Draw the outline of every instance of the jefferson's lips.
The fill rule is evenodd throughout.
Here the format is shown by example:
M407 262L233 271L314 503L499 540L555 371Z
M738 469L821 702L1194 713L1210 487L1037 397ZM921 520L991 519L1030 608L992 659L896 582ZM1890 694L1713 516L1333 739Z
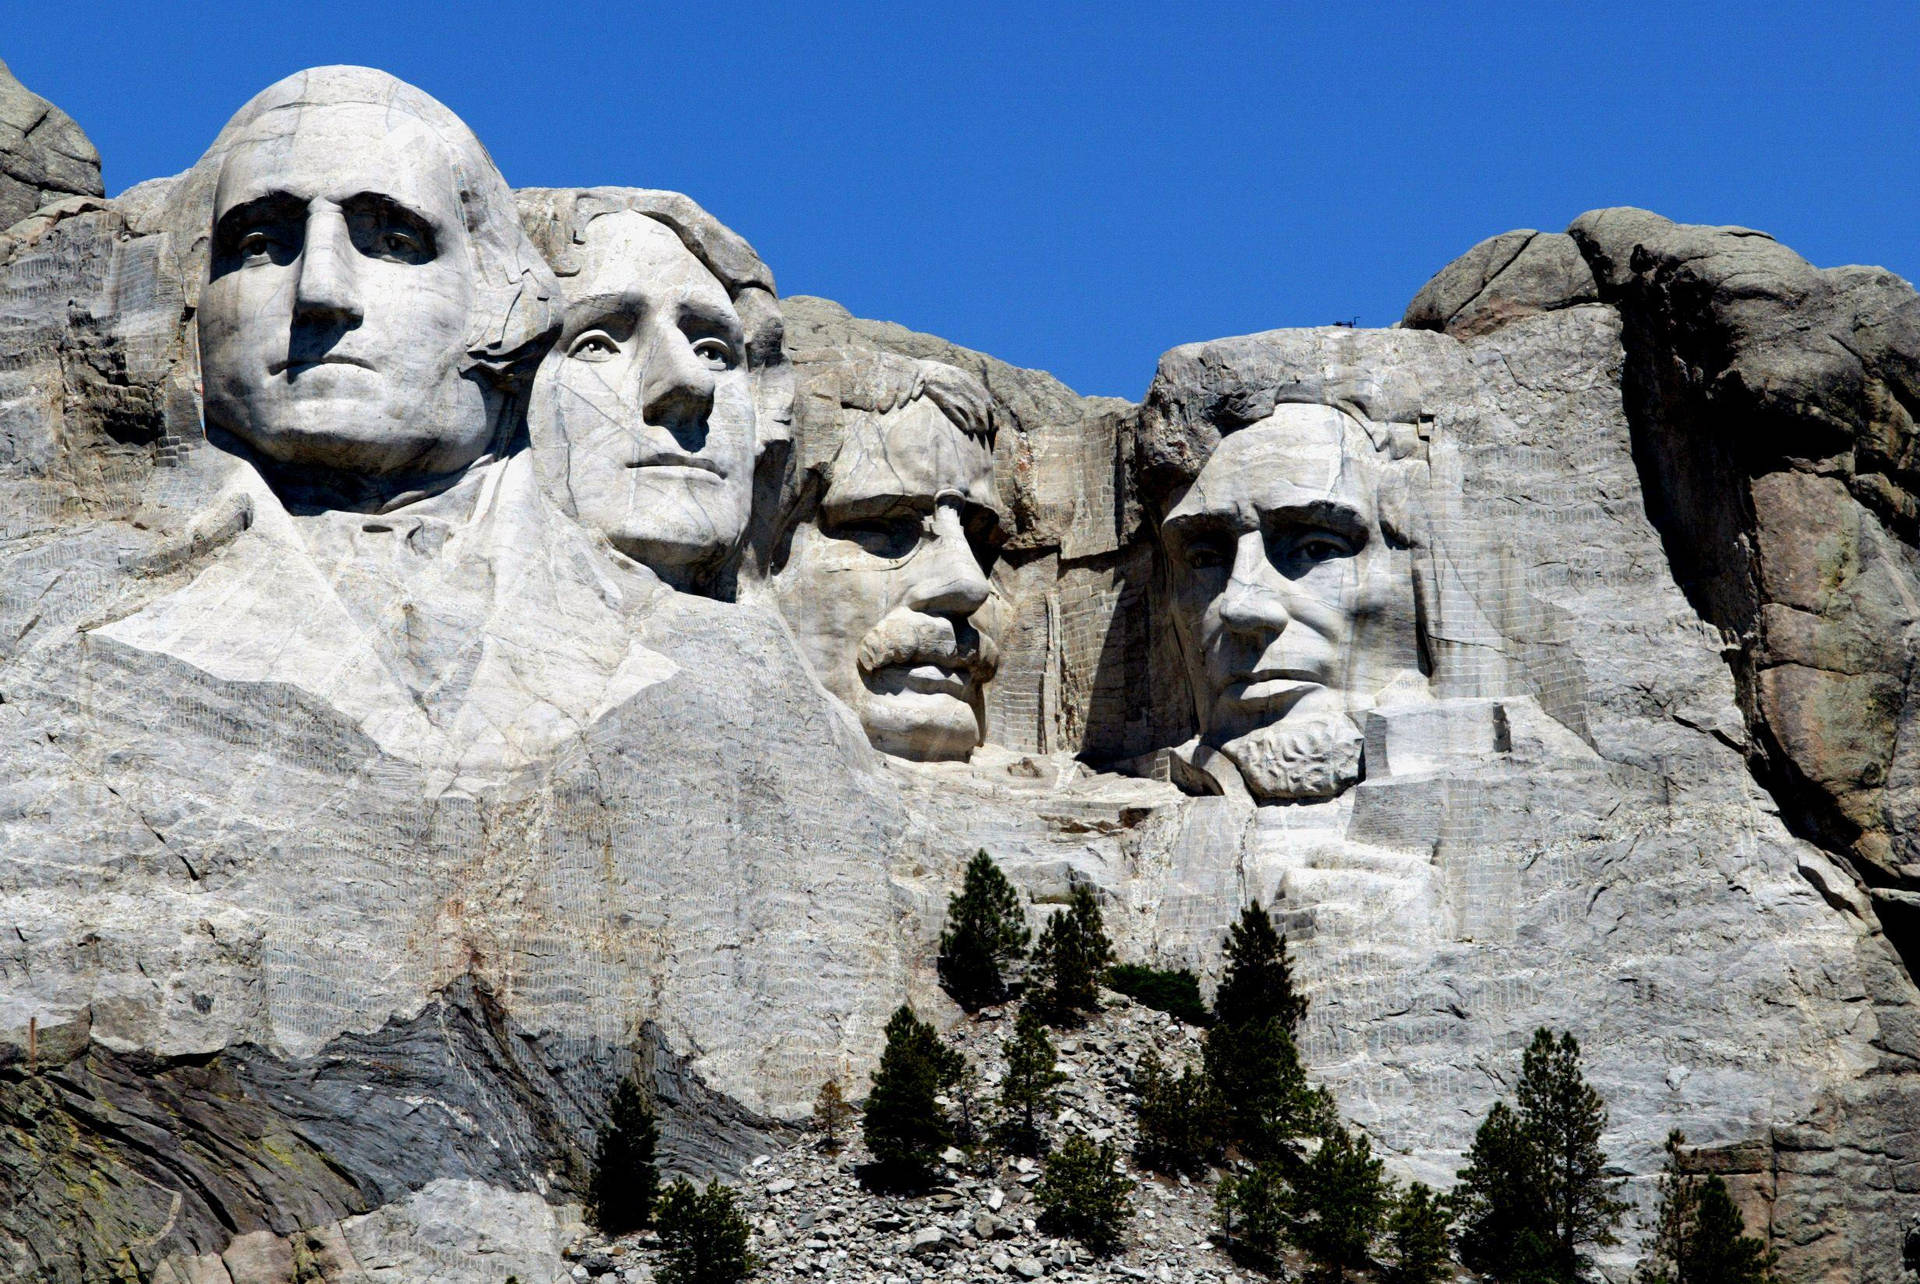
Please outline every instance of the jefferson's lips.
M630 469L657 468L681 468L706 472L721 477L721 469L714 461L698 456L656 451L641 455L629 461L626 466Z
M271 362L268 367L269 375L276 375L286 372L298 373L317 366L330 364L353 366L374 371L374 366L366 360L350 356L330 354L316 359L288 359Z

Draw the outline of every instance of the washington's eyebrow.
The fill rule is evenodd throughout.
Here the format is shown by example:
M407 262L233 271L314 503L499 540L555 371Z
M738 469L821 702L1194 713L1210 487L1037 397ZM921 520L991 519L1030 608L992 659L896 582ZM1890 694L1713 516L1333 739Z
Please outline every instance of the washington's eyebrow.
M265 221L290 217L303 218L307 202L289 192L273 190L236 205L220 216L215 229L216 236L228 236L239 228L253 226Z

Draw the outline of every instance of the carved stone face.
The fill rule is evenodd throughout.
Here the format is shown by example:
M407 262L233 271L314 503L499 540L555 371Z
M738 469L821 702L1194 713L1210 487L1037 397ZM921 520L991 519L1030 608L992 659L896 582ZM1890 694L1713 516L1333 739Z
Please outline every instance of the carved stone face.
M740 542L751 507L756 434L742 323L723 285L664 224L635 211L618 211L591 220L576 251L583 267L568 283L564 331L537 371L529 427L551 493L582 523L605 534L618 549L680 586L727 557Z
M883 414L860 413L848 427L815 521L801 525L793 534L790 553L774 584L777 600L823 683L856 711L874 747L896 756L921 760L965 759L983 738L983 692L997 665L997 648L981 628L990 593L983 553L995 522L991 450L950 421L932 399L923 397Z
M1411 580L1395 560L1380 527L1379 498L1380 464L1362 428L1337 408L1283 404L1269 418L1227 436L1162 523L1171 576L1175 625L1186 661L1202 737L1234 759L1256 794L1271 798L1338 793L1358 771L1358 732L1350 720L1393 676L1413 666Z
M228 155L217 182L210 278L201 296L198 322L207 418L271 460L364 475L448 473L472 463L491 443L494 418L485 386L463 374L474 293L472 258L452 164L442 143L417 120L363 103L273 109L256 121Z

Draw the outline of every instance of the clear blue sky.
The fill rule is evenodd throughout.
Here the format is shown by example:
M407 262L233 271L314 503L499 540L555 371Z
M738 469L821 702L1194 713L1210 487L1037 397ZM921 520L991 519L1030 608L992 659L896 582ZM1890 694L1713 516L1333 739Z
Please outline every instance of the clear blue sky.
M1742 223L1769 231L1820 265L1865 261L1920 273L1920 3L1182 4L644 4L207 4L19 4L0 33L0 54L26 83L73 114L101 148L109 191L187 167L246 97L291 70L331 61L377 65L432 92L472 124L514 185L626 184L684 190L756 244L786 293L811 293L1057 374L1083 392L1140 397L1161 351L1177 343L1286 325L1391 323L1431 273L1479 239L1516 226L1558 229L1588 207L1635 203L1685 221Z

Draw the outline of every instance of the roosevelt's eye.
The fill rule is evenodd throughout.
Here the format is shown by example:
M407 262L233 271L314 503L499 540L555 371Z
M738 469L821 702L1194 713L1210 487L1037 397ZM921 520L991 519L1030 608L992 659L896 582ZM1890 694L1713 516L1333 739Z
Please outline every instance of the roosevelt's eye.
M605 362L618 355L620 350L617 342L605 332L600 330L590 330L576 337L569 346L567 353L569 358L589 362Z
M830 532L833 536L856 543L871 556L892 560L904 558L916 549L924 532L924 521L916 514L899 514L840 521L832 524Z
M693 341L692 350L711 370L724 370L732 368L735 361L735 354L732 346L724 340L714 337L705 337Z

